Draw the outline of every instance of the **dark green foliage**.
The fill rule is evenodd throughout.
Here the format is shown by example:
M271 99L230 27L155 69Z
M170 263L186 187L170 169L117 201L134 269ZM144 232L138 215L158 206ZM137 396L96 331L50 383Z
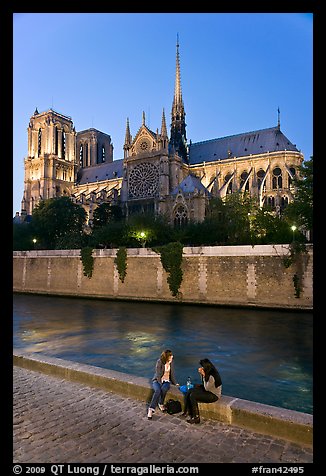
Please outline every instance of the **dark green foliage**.
M125 223L121 221L122 222L113 222L103 226L94 229L90 237L91 242L94 248L119 248L117 247L128 245L129 226Z
M78 248L82 247L83 239L83 227L86 222L86 213L83 207L73 203L68 196L45 200L40 202L33 212L31 224L37 239L38 247L42 249L56 249L67 248L67 245Z
M35 248L33 241L34 236L33 233L33 228L31 224L22 222L24 223L13 223L13 250L21 251L30 250Z
M123 284L126 274L128 273L126 272L127 266L127 252L126 247L120 247L117 251L116 258L115 256L114 263L116 264L119 276L119 278Z
M178 296L180 286L182 282L183 274L181 266L182 264L182 259L183 245L179 242L171 242L166 245L154 248L154 251L160 254L161 263L163 267L168 274L167 283L168 281L169 288L173 296Z
M85 248L81 248L80 255L81 255L81 259L83 266L83 274L89 278L93 277L92 276L94 265L94 259L92 255L93 249L90 247L83 247Z
M300 227L303 227L307 230L312 230L313 224L313 156L308 161L304 161L301 167L299 168L300 176L294 179L294 183L297 188L294 198L294 201L289 204L285 211L285 217L289 223L295 224Z
M93 214L93 225L94 229L101 227L114 222L118 222L122 220L122 210L120 206L116 205L112 205L109 203L101 203L95 210Z

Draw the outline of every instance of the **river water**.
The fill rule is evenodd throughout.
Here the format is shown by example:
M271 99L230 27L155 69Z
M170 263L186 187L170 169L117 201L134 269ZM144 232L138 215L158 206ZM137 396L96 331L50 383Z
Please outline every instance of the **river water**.
M194 383L199 382L197 370L200 358L209 358L219 370L223 384L223 394L313 414L312 381L312 340L313 334L312 313L274 310L241 309L187 305L131 302L35 295L14 294L13 305L14 347L30 352L34 352L141 376L150 379L154 373L155 362L165 348L170 348L174 353L176 376L179 383L183 385L189 375Z

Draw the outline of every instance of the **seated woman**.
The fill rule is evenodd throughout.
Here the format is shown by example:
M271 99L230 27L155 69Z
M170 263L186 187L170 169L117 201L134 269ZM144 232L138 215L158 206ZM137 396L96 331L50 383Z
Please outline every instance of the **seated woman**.
M186 422L193 424L199 424L200 420L198 402L208 403L212 403L216 401L221 397L222 387L222 382L218 371L209 359L203 359L199 362L201 367L197 368L201 376L202 383L188 390L185 396L185 407L182 416L184 417L189 415L191 417Z
M152 416L155 411L157 405L161 411L165 411L164 401L166 394L170 388L171 382L173 385L180 386L176 381L174 372L174 368L173 355L171 350L168 349L163 352L158 360L157 360L155 368L155 373L152 380L152 385L154 392L148 410L148 419L152 419Z

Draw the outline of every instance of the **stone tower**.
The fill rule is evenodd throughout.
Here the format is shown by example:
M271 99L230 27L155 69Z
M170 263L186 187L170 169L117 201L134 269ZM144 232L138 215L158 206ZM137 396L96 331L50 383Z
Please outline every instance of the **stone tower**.
M31 215L35 206L42 200L66 195L70 196L74 187L76 171L76 132L71 118L58 113L51 109L40 114L36 108L28 127L28 155L25 159L25 169L24 192L22 203L22 214Z

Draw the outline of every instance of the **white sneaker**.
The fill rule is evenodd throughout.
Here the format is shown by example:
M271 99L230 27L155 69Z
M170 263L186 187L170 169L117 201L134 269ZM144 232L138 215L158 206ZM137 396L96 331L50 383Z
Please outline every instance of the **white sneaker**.
M158 404L158 406L160 410L160 411L164 412L165 410L165 406L162 404Z
M148 416L147 414L148 419L152 419L152 414L153 414L155 410L151 408L149 408L148 411Z

